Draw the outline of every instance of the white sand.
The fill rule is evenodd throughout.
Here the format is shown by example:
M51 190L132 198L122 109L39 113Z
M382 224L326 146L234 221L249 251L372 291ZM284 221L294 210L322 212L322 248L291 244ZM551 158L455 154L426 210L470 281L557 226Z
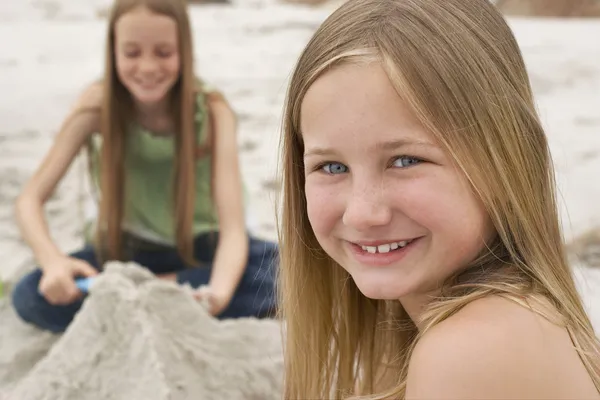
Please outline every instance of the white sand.
M62 338L19 384L11 392L11 399L112 399L116 394L123 399L173 400L178 399L280 399L282 376L281 342L276 340L279 330L278 322L249 319L220 322L211 317L189 293L175 285L155 279L148 271L138 266L111 264L94 285L90 296Z
M47 334L19 322L9 305L0 301L0 393L17 390L12 398L32 400L43 399L114 399L107 391L118 388L123 398L146 399L228 398L267 399L277 395L281 362L276 349L280 341L276 324L268 322L236 321L218 325L187 297L185 291L154 280L136 286L116 268L96 288L65 336ZM0 279L12 282L35 266L30 250L20 241L11 206L19 190L47 150L65 114L83 86L100 76L102 69L105 21L97 17L110 0L22 0L0 2L0 111L0 233ZM240 0L233 6L204 6L191 8L198 72L225 91L241 118L239 140L244 178L250 191L250 218L257 236L275 238L274 202L277 189L275 178L280 117L287 80L304 43L330 11L330 6L315 8L279 5L270 0ZM561 211L568 240L600 225L600 40L600 21L575 21L511 19L530 70L539 107L555 158L561 193ZM94 213L80 179L83 171L80 164L71 169L48 204L48 220L54 237L65 252L79 248L83 213ZM600 330L600 270L577 265L578 284L596 328ZM242 341L255 341L255 346L241 345ZM177 305L172 312L166 312L168 305ZM237 377L250 384L237 384ZM173 321L175 328L165 325Z

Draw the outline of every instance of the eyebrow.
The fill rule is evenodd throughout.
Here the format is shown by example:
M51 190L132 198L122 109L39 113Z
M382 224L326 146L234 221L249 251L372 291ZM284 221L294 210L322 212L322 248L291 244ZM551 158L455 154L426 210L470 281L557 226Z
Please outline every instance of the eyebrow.
M122 45L120 46L127 47L138 47L139 45L139 43L134 41L128 41L120 44ZM155 46L162 47L174 47L175 45L174 43L166 42L160 42L155 44L157 45Z
M380 151L389 151L398 149L403 147L412 146L432 147L438 149L438 146L430 142L425 141L400 139L398 140L380 142L375 145L375 150ZM304 157L319 156L325 156L330 155L335 153L334 149L330 148L314 147L309 149L305 152Z

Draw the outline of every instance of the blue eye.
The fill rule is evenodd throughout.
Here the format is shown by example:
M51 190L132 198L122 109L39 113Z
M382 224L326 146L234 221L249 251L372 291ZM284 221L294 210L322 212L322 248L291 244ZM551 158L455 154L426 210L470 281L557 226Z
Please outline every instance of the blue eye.
M409 156L402 156L398 157L394 160L393 165L395 167L403 168L415 165L421 162L422 162L422 160L418 158Z
M339 174L344 173L348 171L348 168L344 165L340 163L334 162L330 163L326 163L324 164L319 168L328 174Z

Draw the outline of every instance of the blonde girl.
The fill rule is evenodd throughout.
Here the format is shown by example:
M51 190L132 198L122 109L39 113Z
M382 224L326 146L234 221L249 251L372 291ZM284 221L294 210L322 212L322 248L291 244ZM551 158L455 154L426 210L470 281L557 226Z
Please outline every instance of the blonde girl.
M556 203L552 161L544 131L537 116L528 75L517 43L503 17L488 0L348 0L323 23L303 51L292 76L285 107L282 149L284 193L281 241L282 252L280 289L286 339L285 399L347 398L359 395L369 399L599 399L600 362L598 341L576 290L563 245Z

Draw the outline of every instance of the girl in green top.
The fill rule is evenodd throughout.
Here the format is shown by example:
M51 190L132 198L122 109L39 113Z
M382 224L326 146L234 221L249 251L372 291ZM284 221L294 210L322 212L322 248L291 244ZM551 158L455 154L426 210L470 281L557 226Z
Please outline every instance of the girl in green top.
M105 77L101 83L91 85L82 94L58 135L52 148L17 200L17 218L24 237L32 248L40 267L20 281L13 293L13 303L17 312L23 319L44 329L59 332L65 329L81 306L84 294L76 287L75 278L95 276L106 260L132 260L144 266L161 278L204 288L197 297L207 297L211 313L221 318L268 315L275 308L274 279L277 248L275 244L257 240L248 236L244 218L243 187L238 160L235 115L222 95L206 86L194 76L192 42L185 0L115 0L108 27ZM71 255L62 254L51 238L43 214L43 206L78 152L87 145L89 151L91 172L99 191L99 214L85 248Z

